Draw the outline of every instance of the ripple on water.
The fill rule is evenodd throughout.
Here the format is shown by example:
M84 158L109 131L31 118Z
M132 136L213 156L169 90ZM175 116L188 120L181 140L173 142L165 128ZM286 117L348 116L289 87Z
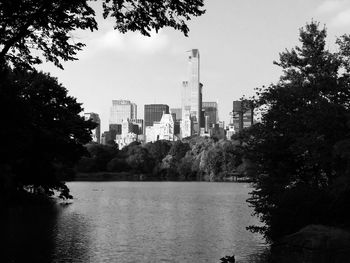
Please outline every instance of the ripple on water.
M52 224L48 224L46 231L50 237L50 245L46 262L196 262L218 262L223 256L235 254L239 262L247 262L249 257L262 250L265 246L261 237L246 231L245 226L258 223L256 218L251 217L252 211L245 202L251 189L248 184L222 183L151 182L74 182L68 184L74 197L74 203L61 209L52 220ZM17 238L21 239L20 233ZM39 228L43 226L32 226Z

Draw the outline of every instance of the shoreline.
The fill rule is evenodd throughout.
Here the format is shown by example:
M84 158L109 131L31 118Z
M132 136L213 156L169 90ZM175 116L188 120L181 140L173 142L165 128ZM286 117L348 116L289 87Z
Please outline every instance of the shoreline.
M68 180L65 182L81 182L88 181L92 182L109 181L129 181L134 182L132 181L145 182L214 182L237 183L252 183L253 180L246 178L238 178L235 180L208 181L202 180L160 180L159 177L149 174L136 174L129 172L96 172L92 173L77 173L73 180Z

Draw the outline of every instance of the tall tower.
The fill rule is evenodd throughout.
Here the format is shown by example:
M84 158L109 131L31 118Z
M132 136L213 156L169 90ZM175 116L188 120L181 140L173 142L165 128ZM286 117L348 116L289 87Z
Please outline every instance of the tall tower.
M182 86L182 109L183 119L185 119L185 116L189 114L192 121L193 121L194 131L195 133L199 134L200 129L201 125L202 99L202 85L200 82L200 57L198 49L193 49L189 51L190 53L188 59L188 81L183 81Z

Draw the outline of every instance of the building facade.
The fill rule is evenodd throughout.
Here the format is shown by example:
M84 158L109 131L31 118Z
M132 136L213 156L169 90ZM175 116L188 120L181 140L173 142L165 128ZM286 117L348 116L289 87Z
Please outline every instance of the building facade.
M175 127L175 123L171 114L164 114L159 122L154 122L153 126L147 126L146 129L145 133L146 137L146 142L153 142L159 140L163 140L174 141L175 139L174 129Z
M182 108L171 108L170 111L171 114L175 114L175 118L174 121L181 121L182 117Z
M200 129L203 125L201 116L202 110L202 86L203 86L200 82L200 57L198 49L191 49L188 59L188 80L182 82L182 118L183 120L188 111L190 113L190 117L193 123L195 133L199 134Z
M227 140L231 140L231 138L235 133L235 128L233 124L229 124L231 125L228 125L228 129L226 131L226 138Z
M155 122L159 122L161 120L163 113L165 114L169 114L169 106L164 104L148 104L144 106L144 127L153 126L154 121Z
M116 135L120 135L122 132L122 124L109 124L109 130L110 132L114 132Z
M126 133L128 134L117 135L115 141L118 145L118 147L120 150L126 146L133 142L138 141L138 135L137 135L133 133Z
M143 134L144 126L144 120L142 119L131 119L130 121L133 125L133 132L138 135L139 135Z
M213 127L214 125L214 124L218 123L219 120L218 115L218 103L216 102L202 102L202 108L204 112L205 123L204 127Z
M163 115L160 121L160 139L163 140L174 141L174 122L173 118L171 114L163 114Z
M145 141L146 143L150 142L154 142L155 141L160 140L160 122L154 122L152 126L146 126L145 129Z
M254 124L254 109L252 106L250 101L246 100L247 101L233 101L233 109L231 117L231 123L234 127L235 132L240 132L242 129L247 128Z
M189 111L188 114L183 115L183 118L181 122L181 138L184 138L189 137L193 135L193 124L191 119L190 116Z
M99 125L93 130L92 131L92 141L95 142L100 143L101 141L101 123L99 115L96 113L90 112L92 113L84 113L84 116L85 120L91 120Z
M118 145L119 149L121 149L126 146L133 142L138 141L138 136L139 136L138 132L140 131L140 127L138 124L134 124L134 122L141 122L138 120L123 119L121 126L121 134L116 135L115 137L115 141ZM142 130L142 125L141 128Z
M122 125L122 131L121 135L124 136L125 136L129 133L132 133L133 131L133 125L130 121L129 119L125 119L127 120L123 120Z
M121 124L123 120L132 119L137 119L137 104L133 103L128 100L112 100L112 106L110 112L110 118L109 123L112 124Z

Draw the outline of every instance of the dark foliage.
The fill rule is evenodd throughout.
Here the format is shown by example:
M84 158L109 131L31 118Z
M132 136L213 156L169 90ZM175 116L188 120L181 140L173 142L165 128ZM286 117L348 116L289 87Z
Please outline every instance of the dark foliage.
M67 95L67 90L48 74L9 69L1 71L0 92L0 105L3 116L2 120L5 126L0 132L1 137L5 138L0 149L1 157L0 166L3 171L2 176L2 186L8 189L22 190L29 186L34 191L40 191L51 196L53 189L61 192L62 197L69 197L68 190L61 180L71 176L72 168L82 155L87 153L83 145L92 139L90 130L97 125L90 121L86 121L79 115L82 110L81 104L77 103L76 99Z
M349 199L349 156L335 151L336 145L340 147L349 141L349 123L350 81L347 63L349 46L349 38L345 36L337 41L340 46L340 53L332 53L325 49L326 28L320 28L318 23L312 22L300 30L300 38L301 46L281 53L279 61L274 63L283 68L283 74L277 84L258 89L255 104L263 111L261 123L254 125L251 129L240 134L240 139L244 141L247 156L257 164L257 180L255 184L255 188L249 201L265 226L250 228L264 234L270 241L296 231L308 224L325 224L343 226L348 225L350 221L348 216L344 217L344 211L349 208L344 202ZM344 184L344 188L335 194L334 188L338 185L340 179Z
M145 147L153 158L158 162L161 162L163 159L168 153L171 147L171 142L169 141L163 140L159 140L159 141L147 143L145 146Z
M220 259L221 263L233 263L237 262L235 260L234 254L233 256L226 256Z
M93 171L103 171L110 160L114 158L118 154L119 150L116 146L104 145L92 143L87 145L87 149L89 152L91 156L94 166L92 167Z
M125 158L117 157L115 157L109 161L107 165L106 170L110 172L121 172L130 171L131 169Z
M179 160L185 156L186 152L190 150L191 149L189 144L188 143L184 143L181 141L176 141L172 146L170 149L168 154L172 156L175 160Z

